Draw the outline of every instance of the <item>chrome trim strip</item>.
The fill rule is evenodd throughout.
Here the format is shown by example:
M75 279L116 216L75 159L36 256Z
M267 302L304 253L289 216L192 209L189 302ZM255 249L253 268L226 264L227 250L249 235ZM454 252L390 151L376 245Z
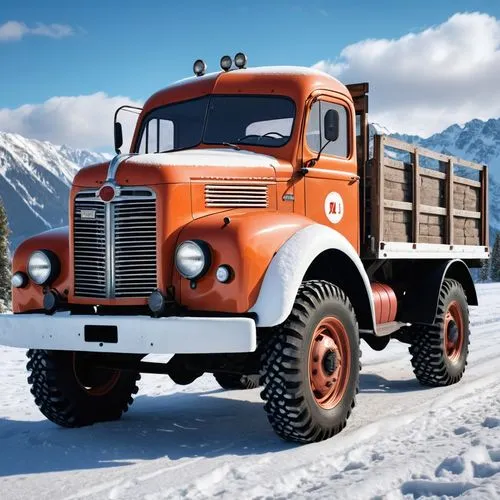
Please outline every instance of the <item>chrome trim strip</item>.
M114 157L110 162L108 168L106 183L115 183L115 180L118 169L122 162L125 161L131 157L136 155L139 153L122 153L124 154L119 154Z
M105 230L106 252L106 262L105 266L106 274L106 295L109 299L114 297L114 272L112 264L114 259L113 258L114 250L113 225L112 220L113 216L112 205L111 203L105 203Z

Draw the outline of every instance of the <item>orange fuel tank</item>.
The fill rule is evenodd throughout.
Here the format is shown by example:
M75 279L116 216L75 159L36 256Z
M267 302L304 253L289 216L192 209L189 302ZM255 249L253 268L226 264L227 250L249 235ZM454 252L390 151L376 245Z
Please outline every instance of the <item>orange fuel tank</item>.
M376 320L377 324L386 323L394 321L397 313L397 299L394 290L389 286L385 284L376 282L371 284L375 310Z

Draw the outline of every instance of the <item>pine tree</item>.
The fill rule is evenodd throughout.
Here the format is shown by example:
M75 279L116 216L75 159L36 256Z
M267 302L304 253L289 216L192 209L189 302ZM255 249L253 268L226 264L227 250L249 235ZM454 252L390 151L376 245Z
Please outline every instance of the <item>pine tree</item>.
M497 233L491 256L490 267L491 271L490 272L491 279L494 281L500 281L500 233Z
M8 242L9 231L7 215L2 201L0 197L0 312L3 312L10 307L11 299L11 269Z
M485 282L489 280L490 274L490 260L486 259L482 261L482 265L480 269L479 276L479 278L481 282Z

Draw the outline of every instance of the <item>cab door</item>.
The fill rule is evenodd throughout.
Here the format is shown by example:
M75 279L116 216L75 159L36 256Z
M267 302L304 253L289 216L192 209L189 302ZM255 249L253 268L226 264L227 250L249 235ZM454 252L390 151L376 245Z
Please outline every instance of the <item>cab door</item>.
M307 172L304 177L305 187L305 212L307 216L317 222L330 227L342 233L359 253L359 178L357 174L356 154L354 141L355 133L354 112L352 104L334 96L322 95L313 100L309 108L303 156ZM332 133L332 126L337 126L337 131Z

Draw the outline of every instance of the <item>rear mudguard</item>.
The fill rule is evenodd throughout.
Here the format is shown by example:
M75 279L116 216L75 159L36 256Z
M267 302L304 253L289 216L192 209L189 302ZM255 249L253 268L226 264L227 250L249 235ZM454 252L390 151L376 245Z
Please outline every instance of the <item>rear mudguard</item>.
M408 278L408 283L412 285L407 288L398 313L397 319L402 322L432 324L436 316L440 289L445 279L455 279L463 286L469 305L478 305L478 299L474 283L467 265L460 259L446 261L428 260L420 262L412 262L412 271Z
M363 265L356 251L347 239L337 231L321 224L312 224L295 232L280 248L274 256L267 270L256 302L249 312L257 314L257 326L262 327L269 327L281 324L290 315L300 285L311 265L322 253L333 250L339 252L353 264L352 268L357 275L352 275L352 281L358 281L356 302L369 313L364 315L366 323L359 326L364 329L375 331L375 314L370 282Z

